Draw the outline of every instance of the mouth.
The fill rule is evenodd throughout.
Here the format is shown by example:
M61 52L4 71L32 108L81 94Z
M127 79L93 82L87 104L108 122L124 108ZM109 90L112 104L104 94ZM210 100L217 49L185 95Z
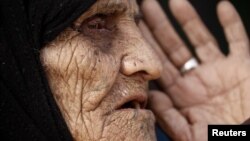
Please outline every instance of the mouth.
M138 94L134 94L123 97L122 100L117 103L115 110L125 110L132 109L141 110L145 109L147 102L147 100L148 98L146 93L136 93Z

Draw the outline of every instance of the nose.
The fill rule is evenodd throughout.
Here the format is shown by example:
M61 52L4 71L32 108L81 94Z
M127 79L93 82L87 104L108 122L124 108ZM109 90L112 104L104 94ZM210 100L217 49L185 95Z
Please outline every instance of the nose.
M160 61L159 59L153 50L153 48L145 41L140 32L138 28L136 26L136 29L132 29L132 31L128 32L127 33L128 40L126 49L127 49L126 53L122 59L121 68L121 72L125 75L129 76L138 73L142 75L147 80L151 80L156 79L161 76L160 75L162 70L162 66ZM127 31L129 30L128 28Z

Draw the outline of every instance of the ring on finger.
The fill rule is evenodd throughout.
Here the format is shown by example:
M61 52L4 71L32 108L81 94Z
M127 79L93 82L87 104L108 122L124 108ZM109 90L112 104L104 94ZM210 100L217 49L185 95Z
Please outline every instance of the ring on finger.
M189 60L185 62L183 66L182 66L180 70L182 72L180 73L184 73L182 74L186 73L191 70L197 67L198 67L199 64L196 58L193 57L189 59Z

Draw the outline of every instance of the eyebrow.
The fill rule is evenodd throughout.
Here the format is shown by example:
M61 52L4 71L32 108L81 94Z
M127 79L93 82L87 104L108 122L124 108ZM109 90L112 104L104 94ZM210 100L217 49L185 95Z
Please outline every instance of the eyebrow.
M130 0L127 0L123 1L125 0L99 0L96 6L95 12L98 13L103 13L107 14L118 13L126 12L129 8L129 5L127 4L130 3ZM125 1L127 1L129 3L126 3Z
M132 19L133 17L136 22L141 20L143 17L142 13L141 12L138 8L139 7L135 7L132 2L137 2L138 5L138 1L134 0L98 0L103 2L98 3L97 6L96 13L101 14L110 14L128 12L130 15Z
M137 6L132 4L134 3L132 2L136 2L136 0L98 0L94 5L79 18L76 22L76 24L79 23L79 24L81 23L88 18L98 14L105 14L103 15L115 14L128 13L130 17L135 19L135 21L140 21L138 20L142 19L142 15Z

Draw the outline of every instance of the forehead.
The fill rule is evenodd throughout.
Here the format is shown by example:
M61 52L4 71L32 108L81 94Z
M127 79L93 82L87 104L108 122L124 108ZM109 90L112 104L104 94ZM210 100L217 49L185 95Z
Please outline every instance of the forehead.
M112 13L121 14L125 14L130 16L133 18L137 15L139 14L139 8L137 4L137 0L98 0L92 7L81 16L80 16L76 22L80 22L96 14L114 14Z

